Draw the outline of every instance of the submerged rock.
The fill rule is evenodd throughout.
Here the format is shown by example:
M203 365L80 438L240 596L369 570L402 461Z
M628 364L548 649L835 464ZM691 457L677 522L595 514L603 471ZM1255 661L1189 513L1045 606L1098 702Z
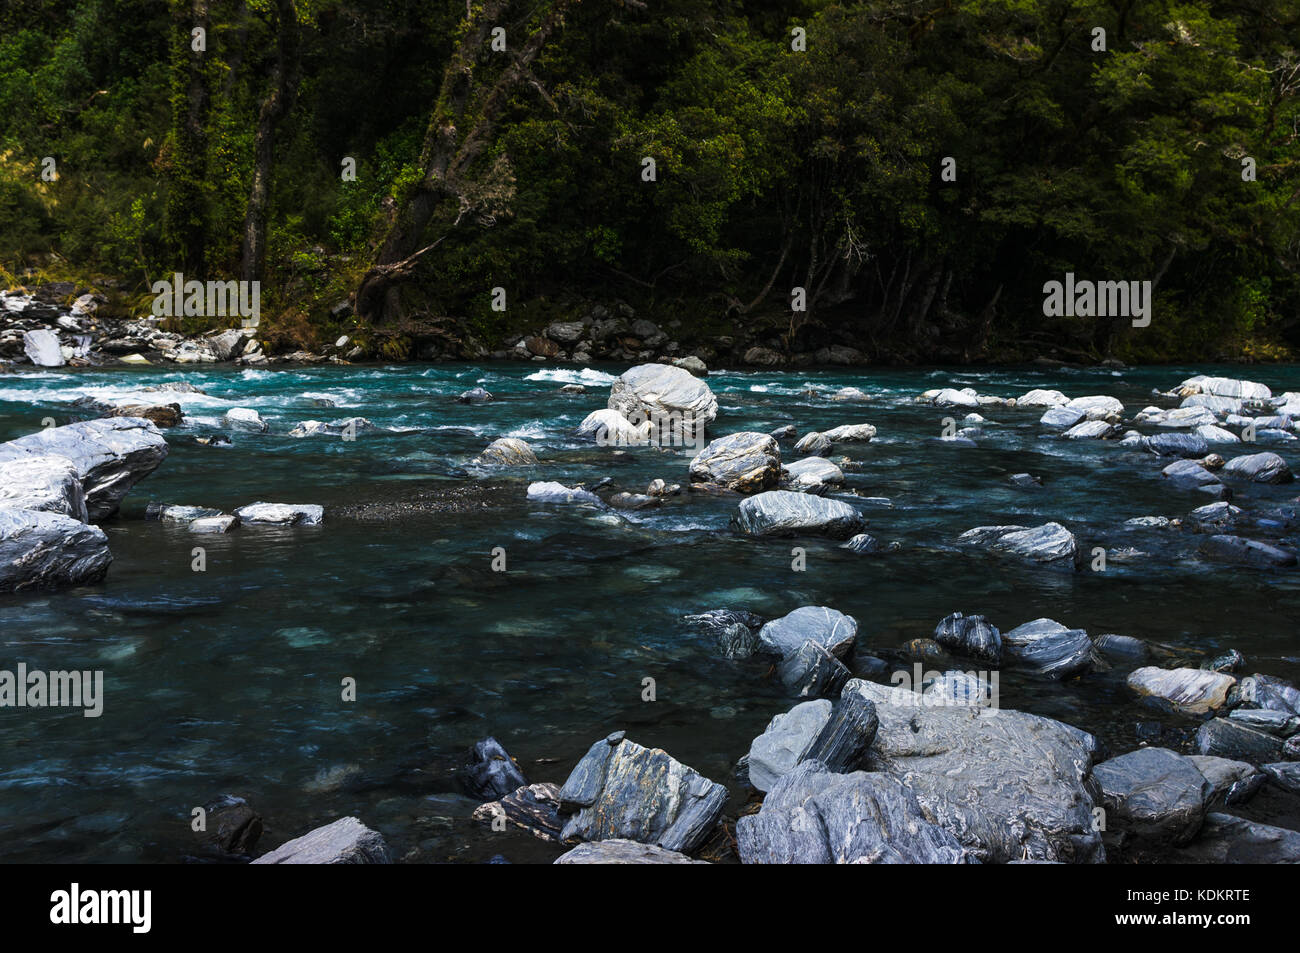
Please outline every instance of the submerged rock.
M846 549L859 554L873 554L881 552L885 549L878 540L868 534L863 533L854 536L840 546L841 549Z
M183 522L188 523L198 519L217 516L221 516L221 511L215 508L186 505L164 504L152 501L146 505L145 520L156 520L172 522Z
M571 814L560 837L565 842L628 839L688 854L698 848L717 824L726 801L726 789L679 762L660 749L648 749L625 738L625 732L617 732L594 744L568 777L559 794L561 812Z
M969 863L971 857L952 834L931 823L917 799L905 784L893 777L859 771L849 774L832 774L823 763L808 759L778 781L765 800L758 814L741 817L735 826L741 861L750 864L896 863Z
M0 593L54 588L96 582L104 577L112 560L105 533L101 529L60 513L0 506Z
M538 459L529 445L521 439L508 437L495 440L472 462L481 465L512 466L532 466L538 464Z
M1113 817L1115 827L1135 836L1161 843L1185 844L1193 838L1203 822L1212 790L1210 783L1190 760L1166 748L1142 748L1094 766L1093 776L1101 788L1102 802L1108 813L1108 831Z
M234 512L242 523L286 525L318 525L323 521L324 510L322 506L313 504L291 504L257 502L237 508Z
M858 511L846 503L801 493L778 490L770 490L741 501L737 525L744 534L754 536L822 535L841 540L846 539L865 529L865 522Z
M385 841L380 834L368 828L356 817L345 817L288 842L251 862L255 864L390 864L391 860Z
M1112 661L1134 664L1146 661L1151 653L1144 641L1133 637L1113 634L1106 634L1097 638L1094 643L1097 650Z
M461 769L459 777L467 793L481 801L498 799L528 785L528 781L515 761L494 737L490 736L475 743L468 753L467 761Z
M616 838L595 842L579 844L552 862L559 865L588 864L640 865L647 864L708 864L708 861L694 859L682 853L629 840Z
M1297 565L1297 557L1295 553L1269 544L1232 535L1212 535L1203 540L1199 550L1208 557L1240 565L1252 566L1260 568L1285 568Z
M206 825L205 839L212 843L216 848L226 854L243 855L251 853L264 830L263 819L243 798L229 795L222 795L204 806Z
M773 487L779 482L781 467L780 448L772 436L756 432L738 432L710 442L689 464L689 476L692 481L718 484L741 493L752 493Z
M1078 569L1081 561L1076 538L1063 526L1053 521L1038 527L1000 526L976 527L961 534L959 542L986 546L993 551L1010 554L1055 569L1073 571Z
M484 388L479 385L473 388L463 392L456 397L457 402L465 404L479 404L488 402L493 400L494 396Z

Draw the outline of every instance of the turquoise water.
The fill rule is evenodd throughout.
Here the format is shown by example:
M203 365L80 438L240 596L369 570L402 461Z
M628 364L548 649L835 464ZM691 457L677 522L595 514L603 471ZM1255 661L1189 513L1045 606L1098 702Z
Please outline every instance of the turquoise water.
M528 481L612 482L611 489L641 492L654 477L685 485L691 449L598 448L568 435L587 412L604 406L617 366L583 370L527 364L263 368L206 367L32 372L0 376L0 440L79 418L73 400L180 402L189 420L166 432L172 452L160 469L135 487L106 529L115 561L104 583L55 593L0 597L3 667L103 669L107 700L98 720L67 710L0 710L0 859L45 861L176 861L198 852L189 812L222 792L246 797L267 821L261 850L348 813L385 833L397 856L414 861L550 860L561 851L520 833L496 834L472 824L453 775L466 747L489 733L500 739L533 781L561 781L592 741L615 729L668 752L733 790L732 812L744 802L732 768L771 717L792 705L762 665L719 659L708 636L682 623L681 615L726 606L776 616L808 603L833 606L859 619L859 654L887 654L954 611L984 614L1003 630L1045 615L1096 636L1111 631L1204 651L1236 647L1254 670L1300 681L1298 573L1261 573L1202 562L1190 531L1122 529L1130 516L1180 517L1209 499L1167 486L1155 457L1107 442L1054 440L1037 423L1041 410L981 409L988 422L977 449L935 443L945 417L966 413L913 404L913 395L944 385L1015 397L1036 386L1119 397L1130 416L1194 372L1244 376L1281 391L1300 390L1297 368L995 369L891 369L718 373L707 378L720 403L711 436L794 424L800 433L867 421L880 431L871 444L840 444L834 455L856 461L845 488L868 518L872 534L901 548L875 558L854 555L827 541L805 540L807 572L791 571L791 542L742 539L728 527L738 499L683 492L658 508L619 514L526 502ZM1136 721L1193 725L1137 706L1114 671L1055 686L1003 672L1000 704L1059 718L1095 733L1117 754L1137 746ZM1063 521L1086 549L1133 547L1146 555L1111 561L1105 573L1057 574L955 547L954 537L974 525ZM289 529L243 527L228 536L193 536L182 527L142 519L148 501L231 508L258 500L325 505L324 525ZM535 469L487 472L470 465L475 453L497 436L524 437L543 460ZM364 416L380 428L356 438L286 436L296 422ZM1295 499L1296 486L1238 488L1236 505L1262 509ZM255 407L272 425L265 435L229 430L220 416L234 406ZM488 405L457 405L453 396L478 384L498 397ZM873 396L868 404L830 403L827 395L850 384ZM206 395L141 392L167 380L196 384ZM1042 490L1014 489L1005 477L1025 470L1043 477ZM221 432L233 437L230 447L201 446L194 437ZM207 572L191 571L193 546L206 547ZM493 548L505 548L508 573L491 571ZM356 679L357 701L341 700L341 679ZM656 679L656 702L641 701L645 677ZM1297 468L1300 456L1287 444L1271 446ZM565 382L586 383L586 394L559 394Z

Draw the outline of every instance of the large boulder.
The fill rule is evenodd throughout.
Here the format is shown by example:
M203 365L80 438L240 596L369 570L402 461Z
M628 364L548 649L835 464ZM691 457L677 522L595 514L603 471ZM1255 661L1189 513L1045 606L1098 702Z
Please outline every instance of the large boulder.
M1186 844L1194 837L1203 822L1212 792L1210 783L1190 759L1164 748L1142 748L1094 766L1093 775L1102 792L1102 802L1107 812L1108 830L1113 826L1142 839L1159 843Z
M88 514L83 489L76 469L69 459L57 456L32 456L9 460L0 464L0 506L61 514L82 522L88 522Z
M110 418L75 423L59 427L51 427L0 445L0 465L32 457L58 456L70 460L82 485L88 518L92 521L104 520L117 512L122 498L140 480L155 470L167 456L168 446L165 438L151 422L137 418Z
M1293 474L1286 462L1277 454L1269 451L1236 457L1227 462L1223 469L1225 475L1254 482L1270 484L1284 483L1293 481Z
M741 862L753 864L902 863L971 863L971 855L952 834L929 821L921 804L905 783L891 776L860 771L837 775L817 760L807 760L779 780L765 799L759 813L740 818L735 827Z
M19 509L4 505L0 510L0 593L54 588L98 581L104 577L112 560L108 548L106 535L102 530L62 513Z
M819 535L842 540L847 539L865 529L865 521L859 512L847 503L802 493L778 490L770 490L741 501L737 523L742 533L753 536L774 536Z
M1246 400L1269 400L1273 395L1267 386L1250 381L1201 375L1197 375L1184 381L1175 389L1179 396L1187 397L1196 394L1204 394Z
M625 732L617 732L594 744L568 777L559 794L561 813L571 814L560 835L563 842L627 839L689 854L702 844L719 821L726 801L726 789L679 762L660 749L648 749L625 738Z
M771 435L755 432L739 432L711 441L689 464L689 476L692 481L718 484L741 493L753 493L774 487L779 482L781 466L780 450L776 440Z
M629 419L654 421L657 417L680 421L684 432L702 433L704 427L716 418L718 407L716 397L705 383L685 369L663 364L645 364L629 369L613 383L607 406Z
M1237 681L1233 676L1224 673L1188 668L1167 669L1151 666L1135 669L1127 679L1127 686L1140 696L1156 699L1176 711L1191 714L1205 714L1222 708L1227 702L1228 694Z
M1040 676L1052 679L1065 679L1088 672L1093 666L1093 644L1083 629L1071 629L1051 619L1041 618L1021 625L1002 635L1002 656L1006 663L1025 668Z
M251 862L255 864L390 864L391 860L385 841L380 834L368 828L356 817L345 817L288 842Z
M949 831L984 862L1006 862L1023 858L1072 862L1103 862L1106 856L1099 834L1093 827L1094 800L1087 786L1096 752L1096 740L1086 732L1050 719L1018 711L977 706L920 706L916 692L853 679L843 690L859 692L874 703L879 725L866 767L900 779L914 792L928 819Z
M806 642L813 641L839 659L851 654L856 641L858 625L854 618L829 607L807 606L796 609L784 616L766 623L759 632L759 641L764 651L779 656L790 656Z
M37 366L55 367L65 364L58 335L54 332L47 329L24 331L22 336L24 351L28 358Z

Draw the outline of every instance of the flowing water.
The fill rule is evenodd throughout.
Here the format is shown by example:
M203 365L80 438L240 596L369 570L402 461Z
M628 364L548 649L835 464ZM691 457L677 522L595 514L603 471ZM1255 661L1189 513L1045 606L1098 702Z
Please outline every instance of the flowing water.
M686 485L690 448L599 448L569 435L586 413L603 406L619 366L584 370L505 364L270 369L160 367L11 374L0 378L0 440L77 418L73 399L182 404L188 421L168 431L170 457L127 496L120 515L104 524L115 560L104 583L53 593L0 596L1 668L102 669L106 696L102 718L67 709L0 710L0 858L37 861L178 861L198 851L189 811L223 793L243 795L267 820L262 850L349 813L384 833L397 856L417 861L550 860L561 851L521 833L495 834L467 820L473 803L459 794L453 772L474 740L495 734L534 780L561 781L591 743L614 729L669 753L733 790L732 813L745 801L731 772L770 718L792 704L762 665L720 659L709 637L682 622L682 615L727 606L776 617L802 605L831 605L860 621L858 654L888 654L953 611L984 614L1003 631L1044 615L1097 636L1111 631L1207 652L1235 647L1254 670L1300 681L1300 574L1239 569L1201 561L1190 530L1122 528L1130 516L1184 516L1208 498L1168 487L1157 458L1103 441L1061 441L1039 427L1040 410L991 408L977 449L934 442L949 411L912 403L914 394L944 385L1015 397L1034 387L1119 397L1129 417L1192 373L1251 377L1280 391L1300 389L1296 368L946 369L721 372L707 378L720 403L712 435L794 424L800 433L863 421L880 429L871 444L839 444L833 456L855 460L842 494L865 512L873 535L900 548L878 556L858 556L827 540L747 540L728 527L739 498L684 492L657 508L619 514L525 501L528 481L597 482L638 493L655 477ZM1116 669L1058 685L1003 672L1000 705L1058 718L1095 733L1113 754L1137 747L1137 721L1194 724L1137 705ZM1063 521L1085 550L1134 548L1144 555L1110 560L1104 572L1057 573L955 546L954 537L974 525ZM284 529L244 526L225 536L194 536L182 525L143 520L149 500L230 509L256 500L325 505L324 525ZM485 471L469 461L498 436L524 437L543 460L535 469ZM379 427L356 438L286 436L296 422L360 415ZM1294 487L1239 486L1235 503L1260 509L1294 499ZM229 431L220 417L235 406L254 407L272 424L268 434ZM498 398L487 405L458 405L453 396L481 384ZM827 395L848 384L872 395L867 404L829 402ZM142 392L167 380L194 383L205 395ZM1023 470L1042 476L1042 489L1015 489L1006 476ZM230 433L232 446L201 446L196 435ZM492 572L493 548L504 548L508 573ZM807 571L792 571L793 546L806 549ZM206 572L192 571L194 546L206 547ZM342 701L342 679L356 679L357 701ZM656 701L642 702L644 678L655 678ZM1300 455L1286 444L1272 446L1296 468ZM586 394L560 394L564 382L587 384Z

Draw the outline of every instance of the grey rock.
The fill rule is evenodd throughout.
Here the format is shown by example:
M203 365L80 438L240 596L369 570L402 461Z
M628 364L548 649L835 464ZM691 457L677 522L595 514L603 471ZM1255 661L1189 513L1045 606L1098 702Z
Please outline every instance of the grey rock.
M1236 457L1229 460L1223 468L1224 474L1237 478L1259 483L1274 484L1290 482L1294 479L1292 472L1287 464L1278 454L1269 451Z
M997 664L1001 660L1002 648L1001 632L981 615L966 617L960 612L956 612L940 621L933 633L934 641L957 654Z
M1123 663L1136 664L1146 661L1151 652L1144 641L1133 637L1113 634L1107 634L1099 637L1093 643L1099 652L1110 660Z
M1210 558L1235 564L1260 568L1287 568L1297 565L1297 557L1294 552L1262 542L1233 535L1213 535L1204 539L1200 546L1200 551Z
M323 522L324 510L322 506L313 504L291 504L257 502L237 508L234 512L243 524L302 525L317 525Z
M69 459L58 456L33 456L19 457L0 463L0 506L61 514L82 522L89 521L83 488L77 470Z
M554 341L564 344L573 344L581 339L586 329L582 321L570 321L566 322L558 321L549 325L545 330L545 335Z
M1174 862L1204 864L1261 864L1300 863L1300 833L1219 813L1210 813L1206 817L1198 837L1190 844L1180 849Z
M1255 674L1242 680L1241 693L1243 701L1261 708L1287 712L1293 715L1300 715L1300 690L1283 679L1261 674Z
M1041 618L1020 626L1002 635L1002 654L1004 662L1027 668L1041 676L1052 679L1066 679L1085 673L1093 667L1093 644L1083 629L1071 629L1051 619Z
M551 503L575 503L602 506L601 500L592 491L576 487L570 488L553 481L531 483L527 489L527 499L532 502Z
M761 735L754 739L749 749L748 774L750 784L759 791L769 791L781 777L788 773L802 760L831 718L833 707L831 700L817 699L798 704L788 711L774 716Z
M878 540L868 534L859 534L854 536L840 546L841 549L846 549L859 554L873 554L881 552L884 548Z
M242 798L229 795L222 795L205 805L206 827L205 838L225 854L244 855L251 853L263 831L263 818Z
M458 395L456 399L458 403L469 404L479 404L488 402L494 399L493 395L481 386L477 386Z
M823 436L833 443L848 442L870 442L877 434L877 428L870 424L849 424L841 425L823 432Z
M1064 431L1074 427L1085 419L1086 415L1083 410L1066 406L1050 407L1040 418L1040 422L1043 426L1053 429Z
M1258 791L1268 777L1259 769L1246 762L1206 755L1192 755L1187 758L1192 762L1210 784L1210 791L1206 802L1210 808L1247 802Z
M842 484L846 478L838 466L826 459L814 456L795 461L784 467L792 487L801 488L829 486Z
M810 432L798 440L794 448L796 453L805 454L811 456L827 456L832 452L834 445L832 440L824 434L819 432Z
M255 864L387 864L391 862L386 843L380 834L368 828L356 817L345 817L288 842L251 862Z
M844 664L822 645L813 641L806 641L791 653L784 656L777 665L777 676L790 694L796 697L821 697L837 695L852 674Z
M1173 710L1185 713L1202 715L1222 708L1227 702L1229 692L1237 681L1232 675L1189 668L1166 669L1151 666L1136 669L1127 679L1127 686L1139 695L1160 700Z
M1093 776L1102 791L1102 802L1108 814L1108 822L1138 837L1159 843L1186 844L1194 837L1203 822L1212 789L1210 783L1190 760L1166 748L1142 748L1094 766Z
M1229 713L1229 719L1250 728L1283 738L1289 737L1300 732L1300 718L1285 711L1270 709L1256 709L1238 708Z
M198 519L221 515L221 510L213 508L187 505L164 504L152 501L146 505L145 520L152 520L189 523Z
M1294 761L1264 764L1260 766L1260 771L1268 781L1285 791L1292 794L1300 794L1300 762Z
M553 864L613 864L617 865L670 864L708 864L707 861L693 859L684 854L654 846L623 839L609 839L597 842L579 844L555 860Z
M1119 435L1120 427L1103 420L1086 420L1069 428L1061 435L1066 439L1104 439Z
M1199 463L1192 460L1180 459L1165 467L1162 471L1162 475L1178 487L1189 489L1218 485L1222 482L1212 473L1207 470Z
M45 329L24 331L22 336L24 351L28 358L37 366L54 367L61 366L65 363L62 353L59 338L55 332Z
M235 428L258 432L265 432L269 431L269 425L255 409L249 408L232 408L224 413L224 419L227 425Z
M989 545L994 551L1003 552L1055 569L1076 570L1081 561L1075 536L1058 523L1050 522L1041 526L1007 533Z
M512 466L532 466L538 464L538 459L529 445L522 439L508 437L495 440L479 454L474 463L481 465Z
M743 500L739 506L738 525L743 534L755 536L819 535L841 540L846 539L865 529L865 522L859 512L847 503L806 494L779 490L769 490Z
M495 737L490 736L475 743L468 753L467 761L461 769L460 778L462 784L470 795L481 801L488 801L504 797L520 788L528 785L528 781L515 761Z
M672 417L679 416L685 427L694 433L702 433L705 426L715 420L717 415L717 400L707 385L684 369L662 364L645 364L629 369L613 383L607 406L631 420L635 414L642 420L650 420L658 416Z
M718 484L741 493L752 493L774 487L780 479L781 462L779 446L772 436L756 432L738 432L710 442L689 464L689 477L691 481Z
M1200 754L1259 764L1284 760L1282 739L1225 718L1215 718L1200 725L1195 736L1196 751Z
M528 832L540 840L555 842L560 840L563 823L559 813L559 787L553 783L543 782L529 785L525 784L493 801L482 804L472 812L471 818L480 823L499 828L502 822Z
M236 516L228 515L219 515L208 517L204 517L191 521L188 526L189 532L204 534L223 534L229 532L239 524L239 520Z
M100 529L61 513L20 509L0 506L0 593L54 588L96 582L104 577L112 560L105 533Z
M1189 459L1197 459L1205 457L1209 452L1209 445L1204 438L1188 433L1160 433L1145 439L1145 447L1152 452L1161 456L1173 456Z
M806 606L796 609L784 616L766 623L758 633L762 648L774 655L785 656L793 654L806 642L815 642L839 659L851 654L856 641L858 625L854 618L829 607Z
M873 703L858 692L842 693L835 702L829 718L804 754L802 758L818 761L834 772L847 771L861 766L878 729L878 720Z

